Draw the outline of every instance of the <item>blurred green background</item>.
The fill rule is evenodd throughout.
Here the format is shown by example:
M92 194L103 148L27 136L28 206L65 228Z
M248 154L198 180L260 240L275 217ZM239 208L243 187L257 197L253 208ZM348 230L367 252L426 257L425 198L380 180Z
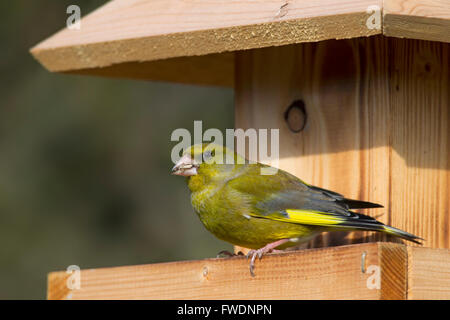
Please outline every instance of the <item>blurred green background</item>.
M67 20L66 7L72 4L80 5L82 16L103 4L106 0L17 0L0 2L2 50L1 54L0 160L0 299L46 298L46 276L49 271L64 270L71 264L79 265L82 269L212 257L222 249L231 250L231 246L216 239L205 230L190 206L189 195L184 178L169 175L172 164L170 157L171 148L177 143L169 141L172 131L177 128L186 128L193 131L193 120L203 120L203 128L233 128L233 93L231 89L58 74L49 73L33 59L28 50L37 43L62 28Z

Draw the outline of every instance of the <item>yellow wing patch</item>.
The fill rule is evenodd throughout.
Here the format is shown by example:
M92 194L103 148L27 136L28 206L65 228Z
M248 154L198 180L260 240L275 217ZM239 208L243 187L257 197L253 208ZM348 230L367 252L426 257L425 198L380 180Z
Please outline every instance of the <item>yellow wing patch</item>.
M310 210L288 209L283 213L279 212L266 216L262 216L258 215L257 217L261 218L265 218L278 221L292 223L308 225L327 226L334 226L339 224L345 221L345 217L341 217L331 214L318 211Z

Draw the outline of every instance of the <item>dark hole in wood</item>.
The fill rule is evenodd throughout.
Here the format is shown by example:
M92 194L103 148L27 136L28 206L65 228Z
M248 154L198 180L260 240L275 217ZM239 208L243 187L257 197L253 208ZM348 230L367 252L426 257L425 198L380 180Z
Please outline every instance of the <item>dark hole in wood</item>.
M295 100L287 109L284 114L284 118L290 130L295 133L301 132L305 128L307 120L307 114L304 102L301 100Z

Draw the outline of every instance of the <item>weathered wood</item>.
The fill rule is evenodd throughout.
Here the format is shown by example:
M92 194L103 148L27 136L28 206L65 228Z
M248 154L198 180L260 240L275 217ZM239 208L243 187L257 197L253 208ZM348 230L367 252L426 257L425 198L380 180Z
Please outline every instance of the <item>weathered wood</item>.
M262 260L256 262L255 277L250 276L247 259L240 257L236 258L214 259L99 269L81 270L80 290L69 290L66 285L68 274L64 272L50 273L48 283L48 299L239 299L402 299L406 297L406 247L402 245L383 243L364 244L318 249L312 249L281 254L264 256ZM377 280L381 284L377 290ZM361 260L364 252L365 258Z
M413 247L408 247L408 291L407 295L408 299L441 299L450 300L450 250L446 249L437 249Z
M280 168L290 172L309 183L336 191L348 197L382 204L386 208L364 211L384 222L425 238L427 247L450 248L449 236L450 220L449 215L450 173L449 169L450 135L448 91L449 83L449 53L447 44L415 40L391 39L380 37L334 41L252 50L237 53L236 64L235 124L237 128L272 128L280 130ZM308 117L304 131L295 133L290 130L283 116L287 107L297 98L304 101ZM360 233L349 235L334 233L314 240L312 246L334 245L379 239L380 234L362 238Z
M383 34L387 36L447 42L450 42L450 1L446 0L384 0L383 7Z
M372 5L382 6L382 0L319 0L315 1L295 0L286 2L280 1L219 1L139 0L131 3L127 0L114 0L81 19L81 30L64 29L30 49L32 53L49 71L66 71L83 70L87 74L105 74L101 68L121 63L152 61L176 57L193 56L294 43L367 36L381 33L381 29L369 29L366 23L371 14L366 12L367 8ZM209 78L204 78L200 82L193 79L195 83L202 83ZM151 72L146 78L154 78ZM170 77L171 82L177 78Z

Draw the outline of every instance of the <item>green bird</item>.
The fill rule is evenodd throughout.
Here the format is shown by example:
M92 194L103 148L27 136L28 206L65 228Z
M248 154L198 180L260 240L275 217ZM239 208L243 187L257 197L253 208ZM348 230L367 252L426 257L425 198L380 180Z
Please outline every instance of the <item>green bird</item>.
M191 192L191 204L204 226L218 238L232 244L252 249L246 256L251 257L250 272L253 277L256 256L261 259L263 255L303 243L326 231L343 231L362 230L377 231L393 235L417 243L421 238L409 233L384 224L371 217L351 211L351 209L378 208L383 206L373 203L348 199L338 193L310 185L285 171L258 163L251 163L244 158L225 147L212 144L198 144L187 148L172 170L173 174L187 177L188 186Z

